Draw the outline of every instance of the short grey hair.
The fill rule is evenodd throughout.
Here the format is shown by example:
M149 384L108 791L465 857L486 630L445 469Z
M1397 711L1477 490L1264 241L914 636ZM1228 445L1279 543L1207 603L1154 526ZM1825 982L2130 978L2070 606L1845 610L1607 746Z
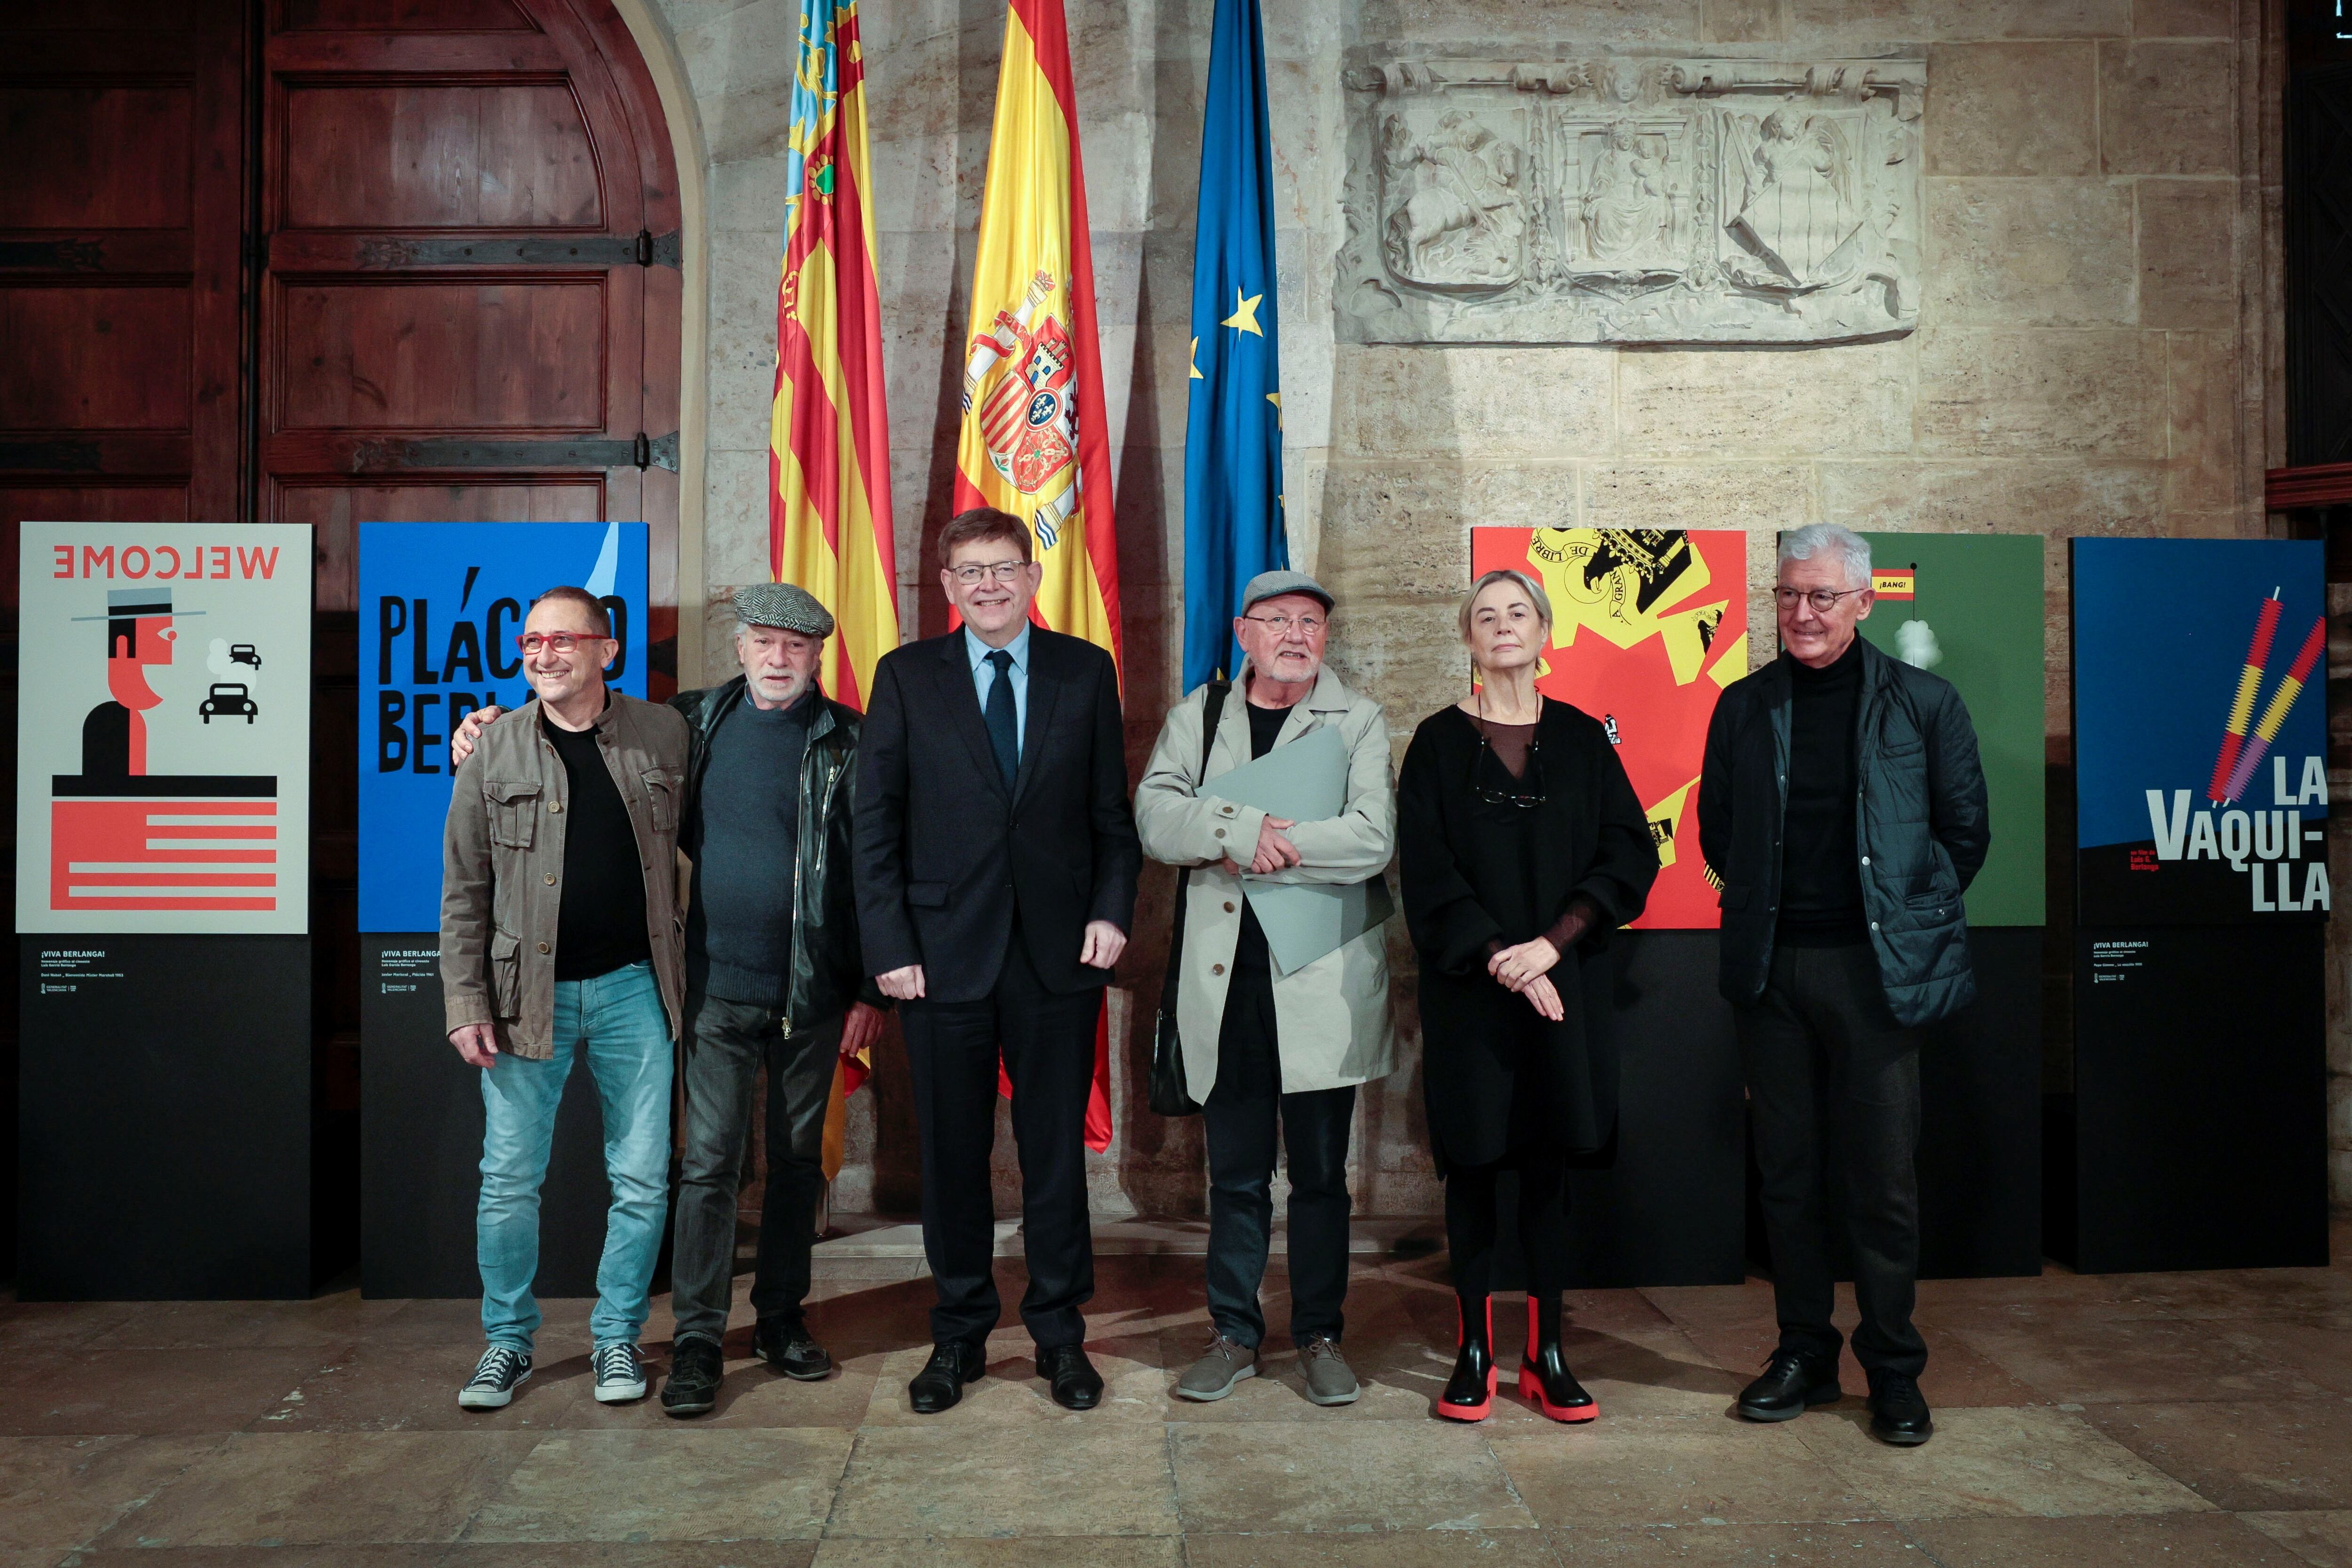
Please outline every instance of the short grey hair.
M1477 579L1462 602L1458 613L1459 633L1465 641L1468 639L1474 605L1484 591L1498 582L1511 582L1525 591L1548 632L1553 625L1553 611L1547 592L1534 578L1521 570L1505 568L1488 571Z
M1844 558L1852 588L1867 588L1872 580L1872 556L1869 542L1851 529L1837 524L1815 523L1787 532L1780 537L1776 569L1792 560L1804 561L1823 551Z

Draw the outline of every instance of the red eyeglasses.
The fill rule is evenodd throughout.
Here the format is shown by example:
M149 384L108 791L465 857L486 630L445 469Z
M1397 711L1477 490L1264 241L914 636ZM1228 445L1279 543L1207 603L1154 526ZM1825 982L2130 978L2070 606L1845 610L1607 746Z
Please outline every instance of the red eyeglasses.
M572 653L582 643L611 640L600 634L559 632L551 633L524 632L517 635L516 642L520 652L527 656L540 652L543 649L558 653Z

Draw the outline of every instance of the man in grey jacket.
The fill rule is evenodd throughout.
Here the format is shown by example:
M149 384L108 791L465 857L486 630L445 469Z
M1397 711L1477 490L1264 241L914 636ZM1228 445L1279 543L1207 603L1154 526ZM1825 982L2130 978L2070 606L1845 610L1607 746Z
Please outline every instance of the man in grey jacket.
M1145 853L1164 862L1190 869L1177 1005L1189 1092L1202 1103L1212 1186L1207 1289L1213 1332L1205 1352L1178 1380L1179 1396L1214 1401L1256 1373L1265 1325L1257 1297L1268 1253L1277 1124L1288 1163L1291 1326L1307 1398L1322 1406L1353 1403L1360 1386L1339 1350L1348 1274L1349 1200L1345 1168L1358 1084L1394 1071L1393 1032L1383 934L1377 926L1292 973L1278 975L1246 890L1268 883L1356 884L1381 875L1392 853L1395 810L1387 727L1380 704L1349 690L1322 664L1333 598L1307 573L1276 570L1251 580L1234 628L1246 661L1220 712L1203 769L1203 729L1213 685L1197 689L1169 714L1134 804ZM1347 760L1346 801L1337 817L1294 823L1215 796L1217 777L1325 727L1339 730Z
M672 1052L686 989L674 861L688 756L687 723L676 712L610 691L603 672L619 651L604 605L582 588L556 587L534 600L519 643L535 699L490 726L455 779L445 838L440 958L448 1037L463 1060L482 1071L486 1122L477 1235L488 1348L458 1399L464 1408L499 1408L529 1375L540 1312L530 1290L538 1261L538 1203L563 1086L576 1053L585 1053L602 1103L611 1201L592 1322L594 1397L606 1404L644 1397L646 1385L636 1350L666 1213Z
M1966 706L1948 682L1885 655L1857 634L1874 602L1869 543L1843 527L1813 524L1781 539L1775 591L1782 656L1726 689L1710 721L1697 809L1704 857L1722 881L1721 990L1736 1009L1780 1324L1779 1349L1737 1405L1748 1420L1782 1421L1839 1398L1840 1333L1832 1323L1838 1233L1849 1255L1862 1321L1852 1343L1869 1381L1873 1432L1893 1445L1919 1445L1933 1434L1929 1410L1916 1385L1927 1352L1911 1320L1918 1250L1916 1155L1920 1113L1919 1030L1962 1009L1974 996L1962 896L1989 850L1985 783Z

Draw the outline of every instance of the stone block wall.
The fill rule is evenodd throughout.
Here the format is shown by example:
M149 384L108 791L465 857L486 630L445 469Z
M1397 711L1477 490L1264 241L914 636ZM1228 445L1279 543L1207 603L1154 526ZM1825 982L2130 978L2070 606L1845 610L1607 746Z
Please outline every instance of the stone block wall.
M2282 460L2278 258L2279 21L2264 0L1265 0L1280 265L1286 490L1294 553L1341 597L1332 660L1388 705L1399 751L1417 719L1463 691L1466 667L1451 631L1473 524L1746 528L1753 585L1768 584L1773 531L1818 518L1883 529L2021 531L2047 536L2049 727L2060 759L2067 733L2066 535L2262 536L2262 470ZM1916 333L1836 347L1361 346L1334 342L1331 264L1342 238L1344 49L1392 43L1400 53L1575 59L1596 45L1660 50L1767 45L1785 59L1925 51L1925 282ZM1184 415L1193 214L1212 0L1068 0L1117 473L1131 763L1139 767L1180 680ZM929 544L948 513L968 274L985 169L1003 0L863 0L904 622L911 635L944 628ZM717 632L732 587L764 577L766 452L783 133L798 9L790 0L651 0L688 84L707 162L709 382L704 587ZM1357 1200L1366 1213L1432 1212L1436 1196L1421 1133L1416 1049L1403 1071L1364 1094ZM1197 1215L1202 1201L1198 1126L1136 1115L1096 1168L1102 1208ZM904 1082L887 1053L877 1096L860 1099L837 1207L911 1207L914 1175ZM1118 1101L1141 1084L1170 899L1169 874L1154 869L1114 1014ZM2338 1195L2352 1197L2352 1097L2337 1096ZM2342 983L2335 983L2334 1068L2352 1072ZM1774 645L1761 592L1752 628L1759 654ZM709 638L710 675L725 674L724 635Z

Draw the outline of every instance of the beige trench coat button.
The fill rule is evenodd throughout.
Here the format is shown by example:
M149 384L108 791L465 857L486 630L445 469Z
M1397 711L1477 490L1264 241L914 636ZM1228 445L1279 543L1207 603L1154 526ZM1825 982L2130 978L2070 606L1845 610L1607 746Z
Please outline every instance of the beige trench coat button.
M545 942L541 942L536 945L537 950L541 955L546 955L551 951L550 945Z
M1221 964L1212 966L1212 975L1222 976L1224 972L1224 966Z

